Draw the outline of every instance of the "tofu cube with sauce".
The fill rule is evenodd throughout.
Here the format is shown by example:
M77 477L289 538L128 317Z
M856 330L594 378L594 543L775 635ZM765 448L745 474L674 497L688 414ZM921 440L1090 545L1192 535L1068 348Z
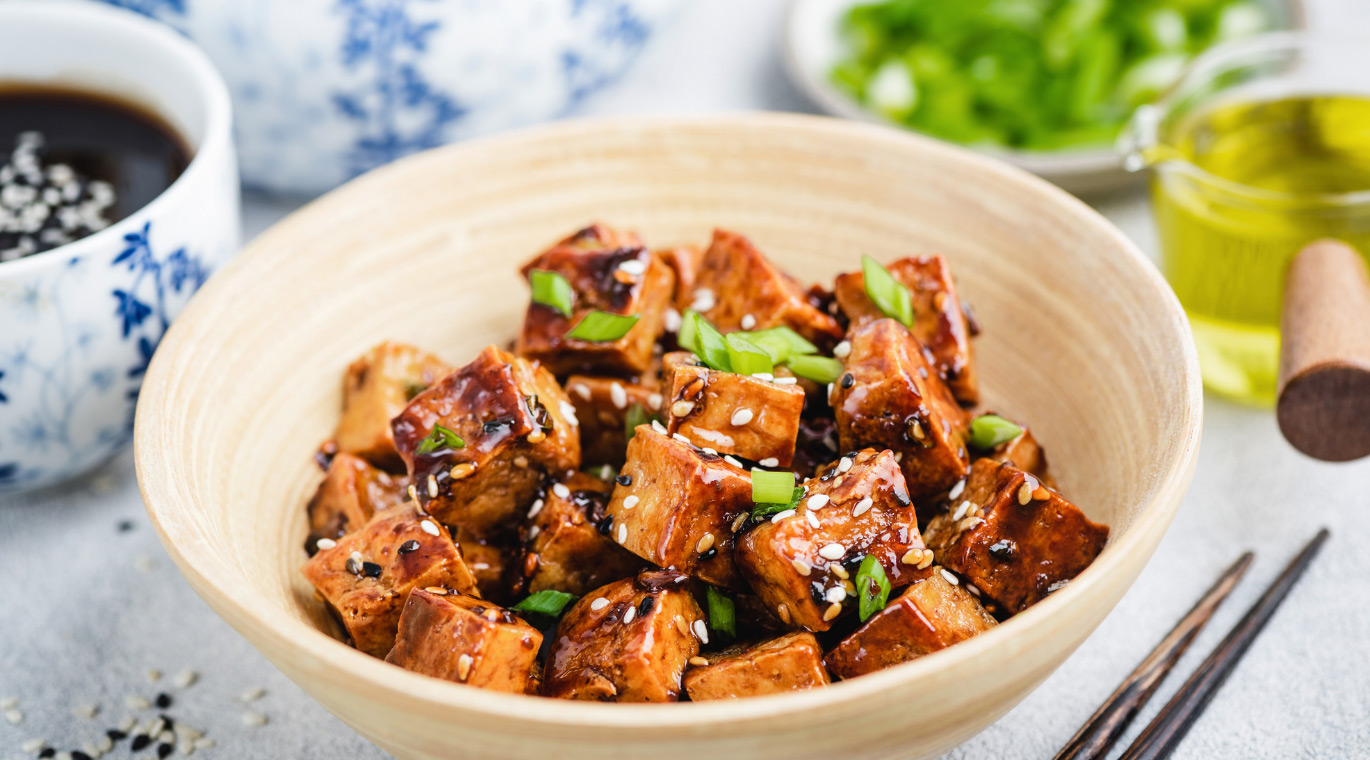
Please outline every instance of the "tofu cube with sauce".
M682 676L688 662L709 639L703 613L689 589L689 577L670 571L650 571L598 588L583 597L565 613L557 629L544 669L543 696L609 702L674 702L680 698Z
M660 414L664 398L655 385L650 387L613 378L573 375L567 379L565 386L567 394L573 404L579 425L583 465L608 464L615 467L621 466L625 460L626 448L626 423L629 411L636 404L649 417Z
M451 524L448 528L463 558L473 575L481 597L501 604L511 599L511 589L506 570L516 549L513 543L513 537L501 533L491 538L486 538L469 530Z
M814 636L806 632L791 632L777 638L750 645L738 645L708 656L706 665L691 667L684 676L684 688L692 701L734 699L803 690L825 686L831 681L823 662L823 650Z
M962 493L952 501L952 510L932 518L924 535L938 562L977 588L986 604L998 607L990 612L1012 615L1032 605L1077 576L1103 549L1110 529L1088 519L1079 509L1035 477L1011 465L984 459L976 460Z
M702 264L704 252L698 246L687 245L660 249L655 252L675 273L675 293L674 304L677 310L677 315L689 307L692 302L698 272Z
M671 434L681 434L697 446L777 467L789 467L795 453L795 444L805 400L805 392L796 384L778 384L753 377L711 370L705 367L684 365L675 367L671 393L666 397L667 431Z
M957 400L971 406L979 400L978 381L971 340L972 330L964 311L947 261L941 254L903 258L885 266L892 277L907 288L911 296L913 323L910 329L920 344L928 348L934 358L934 364ZM863 272L839 275L835 282L835 294L838 303L854 329L886 317L867 295Z
M1024 427L1019 435L997 446L984 454L985 458L1000 462L1011 464L1020 469L1037 477L1050 487L1056 487L1049 473L1046 456L1042 447L1029 428Z
M406 501L407 478L388 474L360 457L340 452L332 459L324 478L307 506L311 530L307 548L312 552L319 538L335 540L365 525L376 512L394 507Z
M603 225L594 225L551 247L523 267L525 277L534 269L554 272L565 278L574 293L574 306L570 318L554 307L531 301L515 348L518 355L538 361L559 377L574 373L639 375L652 365L654 345L664 329L665 312L674 302L675 277L671 267L644 247L634 233L618 231ZM588 313L595 310L621 315L637 315L639 319L626 334L612 341L591 341L567 337L567 333Z
M733 558L733 526L752 509L750 473L720 457L644 425L639 427L628 447L627 459L606 510L611 521L604 524L609 536L629 551L659 566L670 568L720 586L742 588Z
M625 549L598 528L606 518L605 508L612 488L611 484L578 471L565 480L551 483L530 508L524 533L524 551L520 565L523 576L520 591L530 593L550 589L562 591L580 596L605 584L637 574L646 564L643 560Z
M779 513L743 533L737 544L737 564L744 577L784 623L812 631L827 631L838 617L855 609L857 603L855 582L859 566L865 555L875 555L894 589L912 582L917 567L931 565L933 555L924 548L917 526L916 515L897 461L891 452L866 449L819 470L817 476L805 482L805 493L796 509Z
M705 253L698 272L690 307L699 312L724 333L740 330L757 330L780 326L789 327L820 347L829 347L841 339L843 330L835 319L811 302L804 288L791 277L773 264L743 235L723 230L715 230L711 244Z
M993 627L997 621L953 575L934 565L921 572L911 585L829 652L824 660L828 669L837 678L848 679L917 658L959 643Z
M393 439L391 420L403 410L412 398L451 372L453 368L435 356L410 345L385 341L348 366L344 380L344 410L333 438L339 451L363 457L379 467L391 471L403 471L404 463Z
M845 371L833 385L830 398L834 411L842 451L865 447L886 448L900 454L900 462L910 495L915 499L946 491L965 476L969 463L966 445L969 425L968 416L938 377L915 338L897 321L884 318L853 330L849 335L850 352L845 360Z
M409 594L399 621L398 632L394 646L385 658L387 662L418 673L491 690L513 693L527 693L536 680L537 656L543 637L539 631L507 610L482 599L435 587L431 589L414 589Z
M411 504L379 512L363 527L339 539L334 547L321 550L303 566L302 572L335 613L358 649L376 657L384 657L393 645L406 595L413 589L432 586L452 589L461 593L478 594L474 578L446 529L433 518L420 514Z
M393 421L394 437L411 475L420 503L441 522L465 527L485 537L517 523L515 519L531 503L545 473L560 473L580 467L579 433L574 408L553 376L544 368L490 346L472 362L417 396ZM442 444L421 454L420 447L440 426L461 438L461 446Z

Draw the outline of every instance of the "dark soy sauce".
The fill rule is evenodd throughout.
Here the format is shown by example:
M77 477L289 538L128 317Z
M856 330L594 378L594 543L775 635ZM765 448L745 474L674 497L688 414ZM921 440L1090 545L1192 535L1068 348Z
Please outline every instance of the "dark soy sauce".
M139 106L87 91L0 82L0 263L44 251L92 234L131 215L161 194L184 172L191 155L183 139L153 112Z

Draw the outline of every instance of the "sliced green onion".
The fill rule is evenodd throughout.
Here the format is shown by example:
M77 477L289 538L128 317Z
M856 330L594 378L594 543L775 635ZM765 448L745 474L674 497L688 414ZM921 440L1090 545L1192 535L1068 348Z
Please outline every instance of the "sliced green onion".
M693 335L696 347L693 351L707 366L719 371L732 372L728 346L726 339L706 318L696 312L689 311L690 321L692 323Z
M817 356L797 356L790 358L786 365L796 376L824 384L836 382L844 370L842 362L834 358Z
M530 272L530 282L533 302L555 309L567 317L572 316L575 300L575 292L567 279L557 272L535 269Z
M725 634L731 638L736 638L736 627L735 604L733 599L710 584L706 589L708 619L710 629Z
M732 372L742 375L750 375L764 373L769 374L774 372L774 366L771 354L739 333L731 333L725 337L729 362Z
M513 609L524 612L531 612L549 616L554 618L559 616L568 604L577 599L575 595L555 590L541 590L530 595L515 605Z
M618 340L628 333L639 320L640 315L621 315L595 310L588 313L566 334L566 338L595 342L605 342Z
M677 336L677 341L680 346L696 355L700 355L700 349L698 343L698 332L695 319L698 315L694 310L686 310L682 316L681 326Z
M463 439L452 430L438 423L427 436L421 440L415 451L415 455L429 455L441 450L452 450L464 448L465 444Z
M651 419L644 408L641 404L634 403L628 409L625 416L625 439L628 443L634 438L636 429L639 425L650 424Z
M779 326L763 330L739 333L748 340L766 350L771 356L773 363L778 364L783 363L793 356L812 354L818 352L816 347L789 327Z
M800 486L794 486L788 502L756 504L751 513L751 518L758 521L788 510L796 509L805 492L804 488Z
M862 265L866 292L871 301L887 316L897 320L907 327L913 326L913 318L911 296L907 288L896 280L885 267L869 256L862 256Z
M860 621L864 622L877 612L883 610L888 602L891 586L883 567L874 555L866 555L860 564L855 581L859 599L858 610Z
M969 443L971 447L981 450L988 450L1019 436L1023 431L1020 426L1000 416L993 414L986 414L974 419L970 425L970 432Z
M769 471L753 468L751 472L752 478L752 502L759 504L784 504L791 500L795 484L794 474L788 471Z

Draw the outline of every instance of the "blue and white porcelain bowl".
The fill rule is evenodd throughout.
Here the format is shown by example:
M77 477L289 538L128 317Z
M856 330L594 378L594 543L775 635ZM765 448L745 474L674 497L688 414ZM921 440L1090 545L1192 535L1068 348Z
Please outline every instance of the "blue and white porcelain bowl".
M51 83L113 95L149 108L175 129L192 149L193 159L181 177L147 206L97 234L43 253L0 264L0 492L43 486L90 469L120 451L130 440L135 400L151 355L173 318L214 269L235 253L240 243L239 196L235 156L231 138L231 107L226 87L207 58L192 45L166 28L126 11L84 3L21 0L0 3L0 81Z
M569 115L582 100L618 79L680 0L104 0L143 13L175 27L201 46L224 74L234 101L243 179L248 186L284 193L311 194L327 190L358 174L399 157L448 142Z

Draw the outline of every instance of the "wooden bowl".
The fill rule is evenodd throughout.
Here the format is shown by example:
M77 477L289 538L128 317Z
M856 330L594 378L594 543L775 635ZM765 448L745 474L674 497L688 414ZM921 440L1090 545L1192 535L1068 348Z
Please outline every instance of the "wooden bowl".
M1158 273L1115 227L1066 193L1009 166L929 140L852 122L796 115L745 115L720 118L572 122L431 151L374 172L315 202L259 237L203 290L170 330L149 370L136 420L136 452L140 487L163 542L187 579L206 601L289 677L356 730L399 758L641 758L907 758L934 755L977 733L1025 697L1089 635L1134 581L1164 533L1190 480L1200 436L1201 392L1196 354L1180 306ZM1065 493L1114 532L1098 561L1069 586L987 634L930 657L821 690L738 702L655 705L590 704L493 693L414 674L352 650L331 636L331 625L299 571L306 528L304 504L321 476L310 456L339 419L341 375L349 361L384 338L414 342L460 364L515 335L529 296L516 268L541 248L592 219L638 229L650 243L705 242L714 225L746 232L774 260L804 281L829 282L835 273L857 269L863 252L885 260L919 252L945 251L985 329L977 348L987 407L1030 422L1045 444Z

